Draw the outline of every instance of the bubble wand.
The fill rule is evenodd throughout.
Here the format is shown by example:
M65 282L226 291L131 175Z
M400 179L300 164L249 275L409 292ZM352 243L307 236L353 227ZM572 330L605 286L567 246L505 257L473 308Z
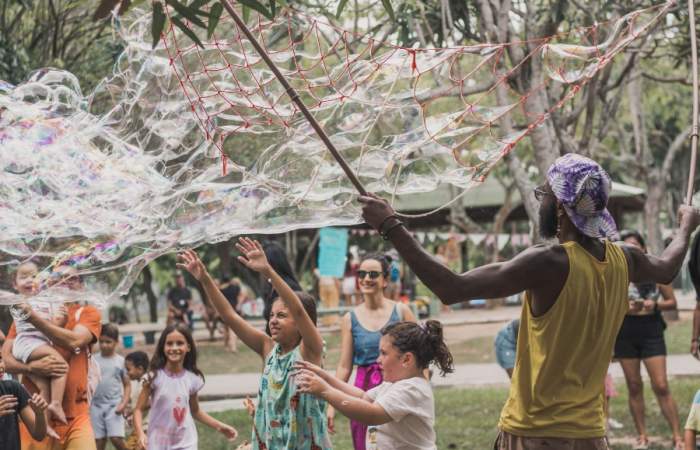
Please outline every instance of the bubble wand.
M686 200L686 205L692 205L692 200L694 189L694 181L696 169L697 157L698 129L698 115L699 111L698 98L698 65L695 21L694 0L688 0L689 21L691 48L692 75L693 81L693 110L691 138L691 154L690 167Z
M295 89L288 83L285 77L276 66L240 17L228 0L220 0L220 2L246 37L274 74L285 90L293 102L298 106L300 110L345 173L354 186L361 195L367 195L367 192L353 171L332 143L323 129L310 112L299 96Z

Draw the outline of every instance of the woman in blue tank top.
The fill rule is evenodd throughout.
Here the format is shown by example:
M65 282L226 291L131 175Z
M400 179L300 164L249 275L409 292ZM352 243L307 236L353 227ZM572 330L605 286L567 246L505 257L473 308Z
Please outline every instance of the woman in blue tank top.
M415 317L407 305L395 302L385 297L384 291L389 281L390 258L383 255L373 255L363 258L357 272L363 302L344 316L341 325L341 356L336 372L336 377L347 383L354 367L357 366L355 385L366 391L382 383L382 374L376 362L379 355L379 344L382 328L389 324L401 321L416 321ZM355 421L351 421L351 431L355 450L365 450L365 436L367 427ZM333 431L335 410L328 408L329 431Z

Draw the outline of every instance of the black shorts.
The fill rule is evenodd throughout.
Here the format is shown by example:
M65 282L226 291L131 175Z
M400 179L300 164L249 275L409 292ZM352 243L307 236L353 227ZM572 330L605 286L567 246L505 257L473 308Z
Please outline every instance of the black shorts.
M660 314L654 314L643 316L626 316L617 337L614 350L614 357L617 359L644 359L656 356L665 356L667 353L664 335L665 323Z

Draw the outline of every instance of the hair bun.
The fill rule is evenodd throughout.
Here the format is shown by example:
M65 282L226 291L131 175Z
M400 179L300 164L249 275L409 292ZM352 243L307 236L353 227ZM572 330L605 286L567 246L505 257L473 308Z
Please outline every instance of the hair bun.
M422 328L425 330L428 336L432 340L443 340L443 329L442 325L439 321L435 320L427 320Z

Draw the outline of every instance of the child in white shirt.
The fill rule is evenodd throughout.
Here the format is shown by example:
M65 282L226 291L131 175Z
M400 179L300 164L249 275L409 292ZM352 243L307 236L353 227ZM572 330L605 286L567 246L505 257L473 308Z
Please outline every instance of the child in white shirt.
M317 366L301 360L297 365L296 381L299 392L309 393L325 400L346 416L369 426L366 439L366 450L436 450L434 399L429 381L425 377L425 370L434 362L443 374L453 372L453 359L443 339L443 330L439 321L429 320L423 325L410 322L400 322L389 325L383 329L380 344L380 353L377 361L383 373L384 383L366 392L334 377Z

